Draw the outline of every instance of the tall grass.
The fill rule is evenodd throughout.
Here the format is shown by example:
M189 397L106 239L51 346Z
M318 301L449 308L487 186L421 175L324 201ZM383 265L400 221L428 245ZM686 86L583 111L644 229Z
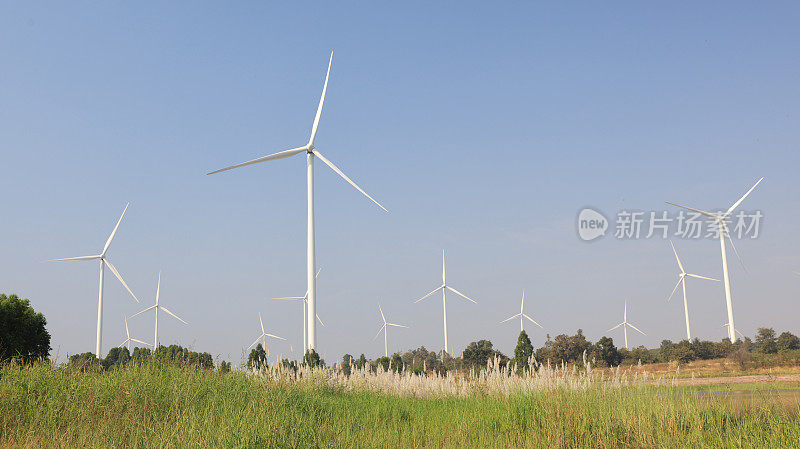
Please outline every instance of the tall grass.
M45 363L26 367L8 366L0 368L0 444L5 446L42 447L448 447L799 447L800 433L797 404L788 407L772 405L768 398L754 407L738 407L713 399L673 393L672 387L647 385L604 387L599 384L553 384L521 390L472 390L467 394L406 394L405 389L389 393L373 386L388 384L391 374L356 374L352 384L331 370L301 371L297 377L237 373L221 374L209 371L150 364L103 372L82 373ZM452 382L484 384L487 380L465 377ZM566 371L557 374L564 377L573 375Z

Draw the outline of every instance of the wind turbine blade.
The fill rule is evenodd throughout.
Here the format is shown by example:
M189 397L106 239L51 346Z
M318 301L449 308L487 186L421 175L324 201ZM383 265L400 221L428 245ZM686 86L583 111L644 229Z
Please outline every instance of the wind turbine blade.
M323 156L316 149L312 152L317 156L327 165L344 179L365 196L372 201L382 209L388 213L388 210L375 200L356 184L335 165Z
M415 301L414 303L417 303L423 300L437 292L443 288L444 288L444 286L440 286L435 289L421 298Z
M258 313L260 325L262 331L262 335L265 332L262 319L260 312Z
M316 318L322 326L325 326L323 322L317 314L316 317Z
M626 323L621 323L607 330L606 332L609 332L618 328L624 324Z
M383 322L386 323L386 321L384 313L383 314L382 309L380 305L379 304L379 308L382 318Z
M290 300L294 301L299 300L303 300L307 297L277 297L271 299L278 300Z
M409 328L409 326L397 324L391 323L387 323L388 326L391 326L405 328Z
M672 248L676 258L678 264L681 270L681 272L685 272L685 270L679 258L676 250L672 241L670 239L670 244Z
M727 238L730 243L733 250L742 267L746 273L749 273L740 256L737 249L734 244L725 220L719 218L718 222L721 223L723 229L721 230Z
M248 350L253 348L255 345L259 343L263 336L264 335L260 335L248 348Z
M524 308L525 290L523 289L522 295L521 306L520 313L523 313Z
M445 270L446 266L445 261L445 252L443 248L442 255L443 268L442 275L443 285L446 285L446 274Z
M446 286L447 289L468 300L476 304L477 304L477 302L470 298L453 288L448 286Z
M739 205L755 188L764 178L762 177L749 190L736 202L728 209L724 215L726 217L732 213L734 209L739 206Z
M118 229L130 203L127 203L114 229L113 230L104 246L103 250L101 254L105 255Z
M646 336L646 334L637 328L633 325L629 323L627 323L628 326L641 333L641 334Z
M686 275L689 276L700 279L710 280L720 282L720 280L718 279L692 274L687 273Z
M523 317L528 319L530 321L538 326L543 329L544 329L542 325L541 325L526 314L522 314Z
M681 277L675 286L671 294L669 295L668 300L669 302L671 299L671 298L677 290L683 280L683 277Z
M155 304L135 314L130 316L130 318L132 318L142 314L156 308Z
M71 261L92 260L99 259L102 255L94 255L90 256L85 256L73 257L67 258L53 259L42 261L43 262L67 261Z
M160 293L160 285L161 275L161 271L159 271L158 279L157 284L156 301L156 305L160 304L159 303Z
M139 343L144 345L153 346L152 344L136 339L131 338L131 341Z
M329 65L327 71L322 93L321 96L312 129L311 135L309 141L309 145L313 145L316 136L317 130L321 115L324 101L326 94L327 87L332 63L333 51L332 51L330 56Z
M127 317L124 317L124 320L126 332L127 337L130 338L129 328L128 325L127 321Z
M520 316L522 314L516 314L500 322L500 324L507 322Z
M227 167L222 169L207 173L207 175L210 175L233 169L258 163L290 157L297 154L307 151L308 147L306 146L301 147L283 151L269 155L261 157L242 163Z
M264 335L270 337L282 340L286 340L285 338L275 335L268 333L264 333Z
M111 262L106 259L102 259L103 261L109 268L115 276L121 283L124 287L130 294L137 303L141 302L138 299L125 282L122 277L118 271Z
M135 341L134 339L128 338L121 343L116 346L117 347L122 347L130 341Z
M187 325L190 324L185 321L163 306L159 306L161 310L162 310L180 321Z
M712 213L692 208L669 202L665 202L665 203L685 209L708 216L708 217L717 218L717 215Z
M384 329L386 326L386 324L384 324L379 330L373 339L374 341L377 338Z

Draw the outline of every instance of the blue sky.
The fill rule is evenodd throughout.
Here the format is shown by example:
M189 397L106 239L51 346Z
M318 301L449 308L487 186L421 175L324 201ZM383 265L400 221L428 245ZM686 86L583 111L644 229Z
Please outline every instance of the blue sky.
M319 313L328 326L319 330L319 351L332 361L346 352L377 356L383 342L370 340L379 326L378 300L392 321L412 326L392 331L389 349L442 348L440 299L411 304L439 283L441 250L448 250L448 281L480 304L448 300L450 342L457 353L470 341L488 337L503 351L512 352L518 327L497 323L517 310L522 288L527 290L526 310L547 328L531 332L536 346L550 335L583 330L594 341L619 321L626 297L631 321L649 334L630 341L656 347L663 338L680 339L684 333L682 301L665 302L678 274L668 243L660 239L579 241L574 220L581 207L592 206L611 216L621 209L665 210L664 200L707 209L726 208L763 175L766 179L742 206L765 214L761 237L736 243L750 272L730 261L737 328L750 335L762 324L797 333L800 251L797 237L800 77L799 7L795 3L643 4L446 4L410 3L349 5L183 2L169 3L40 5L12 2L0 4L0 153L1 159L0 290L28 297L46 316L58 356L94 349L98 268L92 263L41 264L42 259L92 254L101 248L126 202L132 204L108 255L146 306L154 300L157 272L163 269L162 300L191 324L162 320L161 343L182 343L236 362L258 333L257 313L261 311L267 327L297 348L301 340L299 305L268 299L305 292L305 168L302 156L206 177L209 171L306 142L331 49L336 53L316 146L392 213L381 211L320 163L316 170ZM689 284L693 332L701 338L723 338L724 294L720 284ZM114 279L106 280L104 349L124 339L122 317L140 310ZM712 241L678 241L676 245L690 271L720 277L719 245ZM152 341L152 317L130 320L135 337ZM289 356L289 343L277 343L271 351Z

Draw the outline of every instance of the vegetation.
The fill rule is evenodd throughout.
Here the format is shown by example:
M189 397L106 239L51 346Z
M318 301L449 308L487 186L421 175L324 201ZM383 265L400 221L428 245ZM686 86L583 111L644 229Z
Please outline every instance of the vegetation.
M455 447L765 447L793 447L800 438L796 405L776 406L767 391L752 405L736 405L715 399L715 395L678 394L678 388L648 386L576 389L566 386L502 395L439 396L426 399L372 392L367 388L348 389L319 380L324 371L304 375L305 381L288 383L277 377L257 377L235 372L223 375L215 371L168 364L130 364L112 369L84 372L42 363L24 367L8 363L0 369L0 445L18 447ZM371 375L401 382L397 374Z
M50 350L50 335L45 328L46 320L43 314L35 312L28 299L22 299L15 295L0 294L0 362L8 361L12 359L17 359L27 363L39 359L48 359Z

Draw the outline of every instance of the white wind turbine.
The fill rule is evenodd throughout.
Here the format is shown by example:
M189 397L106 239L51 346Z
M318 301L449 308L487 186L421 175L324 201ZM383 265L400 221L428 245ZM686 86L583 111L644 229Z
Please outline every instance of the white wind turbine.
M744 334L737 329L736 332L738 335L744 339L745 338ZM730 324L726 323L721 326L723 327L728 327L729 325Z
M506 322L518 317L520 318L520 322L521 330L522 332L524 329L524 319L527 319L538 326L543 329L541 325L526 314L524 312L524 306L525 292L523 289L520 311L520 313L514 315L506 319L501 322L502 323Z
M64 261L100 260L100 266L99 294L96 337L96 355L98 359L102 356L102 321L104 278L104 268L106 265L138 304L138 299L127 285L118 271L111 262L107 259L106 255L112 241L119 227L127 209L130 203L125 206L122 214L112 232L107 240L101 253L97 255L75 257L49 260L44 262Z
M183 323L188 325L188 323L169 310L160 304L159 305L161 272L159 272L156 296L156 300L155 305L149 307L131 316L131 318L142 314L146 312L151 310L155 310L155 325L154 346L154 350L158 348L159 344L158 335L158 314L159 310L163 310L166 313L172 316Z
M623 322L617 325L606 331L609 332L621 326L623 327L624 335L624 339L626 350L628 347L627 326L637 331L643 335L647 335L646 334L627 321L627 301L625 301L624 312L624 317Z
M144 345L151 346L153 345L145 342L131 337L130 334L127 321L127 317L124 317L125 329L127 338L117 347L122 347L127 344L128 351L131 352L131 342L136 342Z
M444 333L444 351L448 352L447 322L446 305L446 290L449 290L465 299L477 304L477 302L451 287L446 284L445 267L445 255L443 249L443 265L442 278L443 284L421 298L414 302L417 303L441 290L443 294L443 311Z
M714 219L718 227L720 243L726 301L728 320L728 328L730 341L735 343L736 337L730 288L730 284L727 261L725 238L727 236L735 253L741 262L741 259L730 236L726 222L727 219L733 211L755 188L764 178L762 177L737 201L724 213L714 213L688 207L668 202L666 203L679 207L701 214Z
M685 281L687 276L702 279L720 282L718 279L687 273L684 268L677 254L677 252L671 240L670 239L670 244L673 250L679 267L681 271L679 275L679 279L668 299L669 302L679 286L682 286L684 302L685 318L687 336L687 340L691 341L690 325L689 320L688 306Z
M408 326L392 323L387 322L387 321L380 305L379 304L379 308L383 322L383 324L373 339L374 340L379 336L381 332L384 332L384 336L385 356L388 357L388 327L391 326L404 328L408 328Z
M307 315L308 295L308 290L304 297L284 297L272 298L278 300L302 301L303 305L303 314L302 318L303 328L303 340L304 354L308 351L307 336L307 323L306 319ZM324 324L317 313L316 318L323 327ZM315 275L315 279L317 278L322 268L320 268Z
M270 333L266 333L263 324L263 320L259 311L259 319L261 330L261 334L248 348L248 350L254 347L260 340L266 352L267 350L266 337L277 338L275 339L286 340L285 338L274 335Z
M285 158L302 153L306 153L307 159L307 209L308 213L307 234L307 260L308 308L306 318L308 329L307 345L309 349L316 349L316 320L315 247L314 204L314 158L318 158L351 185L386 212L388 211L356 184L335 165L321 154L314 146L315 139L322 111L332 62L333 52L331 52L328 68L321 96L308 143L304 146L279 152L225 168L209 173L213 174L228 170L253 164Z

